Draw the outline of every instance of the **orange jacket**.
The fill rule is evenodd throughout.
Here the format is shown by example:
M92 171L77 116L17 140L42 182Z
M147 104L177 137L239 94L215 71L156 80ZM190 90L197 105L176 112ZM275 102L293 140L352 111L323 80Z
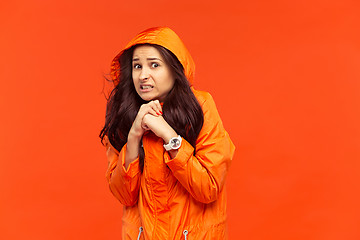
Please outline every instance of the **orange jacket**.
M109 165L106 175L112 194L124 205L122 223L122 239L169 239L173 240L186 239L190 240L227 239L226 216L226 201L225 180L235 148L224 128L212 97L209 93L192 89L203 110L204 116L204 124L196 142L196 151L184 138L175 158L171 159L163 147L164 141L151 132L146 132L143 137L143 146L145 153L143 174L139 169L139 159L134 160L125 170L125 163L126 143L119 153L105 137ZM175 33L168 28L154 28L140 34L128 44L126 48L138 43L148 42L164 46L175 54L183 65L188 79L192 80L194 64L187 50ZM113 63L113 73L115 77L117 73L116 63ZM184 56L178 56L179 52Z

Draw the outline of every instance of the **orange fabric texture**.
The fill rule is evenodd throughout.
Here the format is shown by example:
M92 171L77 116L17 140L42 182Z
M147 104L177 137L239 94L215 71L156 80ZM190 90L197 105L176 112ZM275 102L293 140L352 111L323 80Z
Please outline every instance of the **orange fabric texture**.
M109 165L106 175L112 194L124 205L122 239L138 239L140 227L144 228L139 239L185 239L186 234L188 239L227 239L226 214L226 197L225 180L235 149L233 144L224 128L212 97L209 93L192 89L194 94L199 102L204 114L204 124L196 142L196 151L184 138L175 158L171 159L163 147L164 141L151 132L146 132L143 137L143 147L145 152L144 167L142 174L139 168L139 159L134 160L125 170L126 143L119 153L110 143L105 137L105 143ZM141 33L128 44L126 48L139 43L148 43L161 45L172 51L179 59L183 65L186 76L192 79L194 68L193 60L181 41L173 31L168 28L154 28ZM118 74L118 65L114 64L119 55L118 55L112 65L113 73Z

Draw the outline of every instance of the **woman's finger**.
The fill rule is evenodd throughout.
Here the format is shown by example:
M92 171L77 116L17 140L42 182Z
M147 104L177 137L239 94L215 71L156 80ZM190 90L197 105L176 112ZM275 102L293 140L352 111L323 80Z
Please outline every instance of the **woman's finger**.
M157 112L156 112L154 108L149 108L147 113L144 115L149 114L150 114L154 116L158 116L161 114Z
M162 108L160 103L159 100L153 100L155 101L151 101L151 106L157 114L157 115L161 115L162 113Z
M157 116L162 115L161 106L158 100L154 100L156 101L152 101L146 104L142 105L143 113L144 115L148 113L150 113L152 115Z
M155 100L154 103L156 107L158 113L162 114L162 107L159 101L160 100Z
M148 126L143 122L142 121L141 126L145 131L150 130Z

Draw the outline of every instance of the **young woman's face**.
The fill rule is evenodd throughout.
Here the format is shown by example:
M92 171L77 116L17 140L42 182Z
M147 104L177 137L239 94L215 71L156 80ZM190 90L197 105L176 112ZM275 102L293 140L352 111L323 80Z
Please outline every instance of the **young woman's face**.
M134 85L136 90L138 94L143 100L148 101L157 99L161 102L163 102L165 98L170 91L174 85L175 81L173 77L169 66L165 62L159 51L154 47L146 45L142 45L144 46L139 46L134 49L132 63L132 76Z

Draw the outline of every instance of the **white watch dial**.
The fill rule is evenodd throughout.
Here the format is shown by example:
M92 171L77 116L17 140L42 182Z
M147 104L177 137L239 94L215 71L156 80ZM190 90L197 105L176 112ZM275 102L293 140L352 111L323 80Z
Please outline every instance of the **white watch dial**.
M174 150L175 147L175 149L179 147L181 142L180 141L179 139L175 138L173 138L171 142L171 146Z

